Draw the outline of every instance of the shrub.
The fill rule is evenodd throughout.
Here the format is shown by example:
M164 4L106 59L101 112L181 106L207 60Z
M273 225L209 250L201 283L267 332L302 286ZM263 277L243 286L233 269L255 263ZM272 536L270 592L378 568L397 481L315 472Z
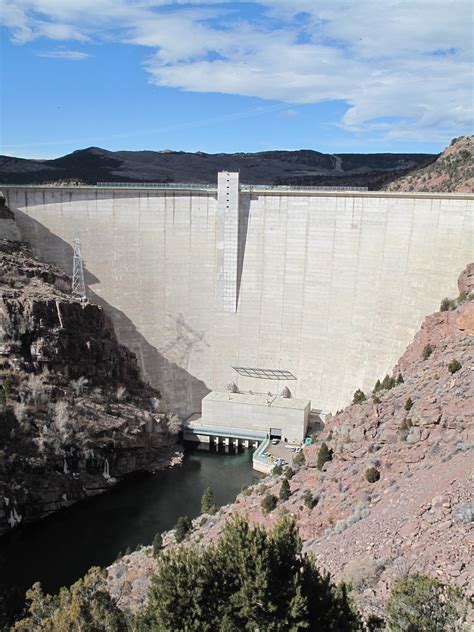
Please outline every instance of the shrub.
M163 542L161 533L159 531L155 536L153 540L152 546L153 548L153 556L157 559L160 554L163 546Z
M289 481L293 477L295 473L294 469L290 466L287 466L285 470L285 476Z
M373 392L375 393L381 390L382 387L381 384L380 380L378 379L375 384L374 387Z
M333 453L332 449L328 448L327 444L323 441L319 450L317 458L317 469L322 470L325 463L332 460Z
M345 518L338 520L335 525L334 528L335 533L339 534L340 533L352 525L361 520L369 515L369 510L365 502L359 502L356 506L351 514Z
M373 403L375 404L379 404L381 403L381 399L376 395L374 395L373 398Z
M209 487L204 490L201 499L201 512L207 514L213 514L216 512L217 508L214 498L213 493L210 487Z
M456 305L454 301L448 298L444 298L441 303L440 306L440 311L443 312L455 309Z
M461 363L456 359L453 359L448 365L448 371L452 374L453 374L461 369L462 367Z
M474 501L470 501L463 505L459 505L456 509L454 513L455 518L460 522L467 524L474 522Z
M283 472L283 467L280 465L275 465L272 470L272 474L275 475L281 475Z
M410 418L406 417L405 417L401 424L400 429L400 430L404 431L408 431L413 425L413 424Z
M248 496L252 494L252 489L253 488L244 486L244 487L241 488L241 492L244 496Z
M402 373L399 373L397 377L396 383L399 384L400 384L404 383L404 379Z
M374 467L370 467L366 470L365 475L366 479L369 483L373 483L377 482L380 478L380 473L378 469Z
M298 452L293 458L293 464L297 466L303 465L305 462L305 457L303 451Z
M188 515L179 517L175 526L175 537L177 542L179 543L183 541L191 530L192 528L192 523Z
M355 404L360 404L365 401L366 401L366 397L364 393L361 389L357 389L354 393L352 403Z
M388 630L392 632L400 632L410 630L424 632L453 632L465 629L463 625L467 611L467 605L459 589L445 585L435 579L417 573L406 576L399 580L392 590L386 608L386 621Z
M146 608L141 615L142 621L135 622L135 629L145 631L198 630L204 632L216 631L259 630L265 632L286 630L316 632L323 630L350 632L362 629L361 621L350 599L346 585L335 586L329 576L320 574L312 557L303 552L295 523L286 517L278 521L272 532L267 532L262 526L252 526L244 519L238 518L228 521L218 542L202 550L191 547L180 547L160 557L159 572L152 580Z
M411 409L413 406L413 402L411 398L409 396L405 402L404 409L407 411L411 410Z
M429 343L424 347L422 355L423 359L423 360L427 360L431 355L433 351L433 350L432 346Z
M279 494L279 497L281 501L285 501L289 499L291 492L290 486L287 478L284 478L282 481Z
M261 503L262 512L266 515L271 512L276 508L278 501L278 499L272 494L267 494Z
M344 577L350 584L354 588L356 592L361 593L367 588L371 588L375 586L385 566L385 562L382 560L375 560L369 557L362 556L354 558L347 564L344 570Z

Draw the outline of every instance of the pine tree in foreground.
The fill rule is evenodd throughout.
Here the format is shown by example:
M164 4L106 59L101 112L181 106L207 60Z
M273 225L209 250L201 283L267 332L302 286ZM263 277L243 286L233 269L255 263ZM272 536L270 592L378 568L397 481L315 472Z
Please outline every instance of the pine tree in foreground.
M344 585L334 585L328 575L320 575L313 558L302 552L302 543L297 534L295 523L286 518L281 519L270 534L259 526L252 527L243 518L235 518L226 524L223 535L217 543L202 551L192 547L182 547L160 556L157 575L153 580L149 595L148 605L138 616L140 632L166 632L182 630L201 632L256 630L271 632L303 631L314 632L320 631L349 632L362 629L362 624Z

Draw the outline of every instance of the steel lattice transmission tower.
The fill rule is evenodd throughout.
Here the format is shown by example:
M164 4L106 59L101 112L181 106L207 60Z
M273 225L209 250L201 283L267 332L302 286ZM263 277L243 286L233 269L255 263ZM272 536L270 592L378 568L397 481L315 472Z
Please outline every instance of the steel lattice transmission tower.
M81 241L77 235L74 240L73 270L72 281L72 294L79 297L83 300L86 300L86 292L83 265L83 259L81 253Z

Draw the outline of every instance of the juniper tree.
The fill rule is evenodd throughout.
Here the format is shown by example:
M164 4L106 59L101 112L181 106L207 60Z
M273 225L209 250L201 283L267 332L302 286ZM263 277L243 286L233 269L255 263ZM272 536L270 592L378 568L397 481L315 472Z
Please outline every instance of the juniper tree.
M332 449L328 448L327 444L323 441L319 450L317 458L317 469L322 470L325 463L332 460L332 456L333 452Z
M287 478L284 478L282 481L279 494L279 498L283 501L288 500L291 494L290 486Z
M201 502L201 512L207 514L211 514L215 513L217 508L214 498L213 493L210 487L209 487L204 490L202 495Z
M323 630L343 632L362 630L362 624L344 585L335 586L328 575L321 575L315 566L314 559L302 552L302 543L297 533L295 523L287 518L281 519L270 534L261 526L252 526L242 518L234 518L225 525L223 534L219 541L202 551L192 547L180 547L159 557L157 576L153 578L145 610L140 613L136 629L142 632L168 632L172 630L186 630L190 632L235 632L239 630L261 630L267 632L307 631L316 632Z

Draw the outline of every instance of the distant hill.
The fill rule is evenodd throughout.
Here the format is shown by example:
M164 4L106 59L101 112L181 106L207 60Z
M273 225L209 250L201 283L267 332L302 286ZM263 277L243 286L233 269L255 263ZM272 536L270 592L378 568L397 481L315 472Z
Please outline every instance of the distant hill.
M406 175L396 179L385 188L390 191L419 191L442 192L474 192L474 136L463 137L452 139L451 143L435 161L427 166L423 166Z
M113 152L93 146L52 160L34 160L0 156L0 183L38 184L62 180L79 180L91 185L101 181L121 182L177 182L216 183L216 173L221 170L239 171L243 183L339 186L366 186L372 189L378 189L397 177L434 161L437 155L429 154L325 154L310 150L286 151L272 151L253 153L219 154L193 153L173 151L121 151Z

